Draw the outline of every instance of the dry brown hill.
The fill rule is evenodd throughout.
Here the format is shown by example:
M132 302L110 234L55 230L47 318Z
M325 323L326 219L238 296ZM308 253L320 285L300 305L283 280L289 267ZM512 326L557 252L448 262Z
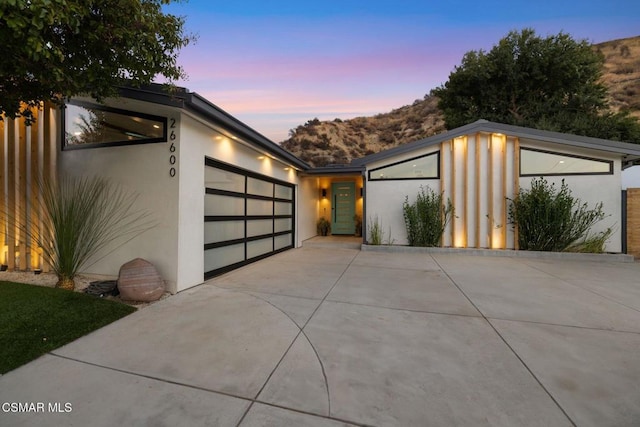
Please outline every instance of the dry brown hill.
M312 119L292 130L290 138L280 143L282 147L314 166L323 166L331 164L345 164L356 158L436 134L445 131L443 116L437 105L438 99L428 95L423 99L417 100L411 105L401 107L390 112L370 117L362 117L346 120L321 121L317 119ZM634 116L640 118L640 36L610 41L593 46L603 54L605 59L603 81L609 92L610 103L613 111L628 110Z

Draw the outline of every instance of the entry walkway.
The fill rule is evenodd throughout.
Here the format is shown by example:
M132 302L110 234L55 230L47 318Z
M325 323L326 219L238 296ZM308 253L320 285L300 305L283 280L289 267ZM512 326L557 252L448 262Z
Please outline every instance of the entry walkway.
M326 426L640 426L640 284L640 264L472 256L460 254L384 253L310 246L282 253L215 279L146 308L47 355L0 378L0 402L36 402L70 404L71 412L0 413L0 425L45 425Z

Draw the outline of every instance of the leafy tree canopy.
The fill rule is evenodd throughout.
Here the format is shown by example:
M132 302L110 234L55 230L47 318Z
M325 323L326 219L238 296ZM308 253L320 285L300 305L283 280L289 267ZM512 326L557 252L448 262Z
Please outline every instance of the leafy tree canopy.
M87 94L97 99L117 94L115 86L126 84L141 85L151 83L156 76L163 76L170 82L186 76L183 69L177 65L177 56L180 49L192 41L192 36L184 33L184 18L162 12L162 7L174 0L1 0L0 5L0 42L4 51L0 67L0 111L10 117L23 115L29 119L31 115L29 107L37 106L41 101L52 101L58 103L78 94Z
M455 128L480 119L541 129L640 143L640 124L626 112L616 113L610 112L606 97L606 89L600 80L603 72L603 58L586 40L578 41L564 33L544 38L537 36L533 29L525 29L520 32L512 31L488 52L482 50L466 52L460 66L456 67L445 84L430 93L440 98L439 105L444 114L447 128Z

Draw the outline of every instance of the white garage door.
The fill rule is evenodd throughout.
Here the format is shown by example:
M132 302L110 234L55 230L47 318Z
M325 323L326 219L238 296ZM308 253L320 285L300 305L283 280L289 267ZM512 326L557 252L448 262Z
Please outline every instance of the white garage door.
M294 247L294 185L205 157L205 192L204 241L205 279L212 277Z

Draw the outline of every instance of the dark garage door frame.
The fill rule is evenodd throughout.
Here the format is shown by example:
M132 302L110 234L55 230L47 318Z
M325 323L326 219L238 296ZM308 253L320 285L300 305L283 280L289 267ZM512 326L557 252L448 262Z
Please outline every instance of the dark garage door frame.
M205 199L205 225L216 222L221 225L244 223L240 235L230 239L208 242L205 233L204 251L234 247L241 250L236 250L236 259L207 271L207 264L205 255L205 280L289 249L294 248L295 228L295 185L290 183L209 158L205 156L205 169L211 168L232 173L244 177L244 191L234 191L226 189L205 187L205 195L222 196L221 199L228 200L237 206L241 202L242 212L234 212L230 214L211 214L207 210L207 204ZM250 179L259 184L270 183L272 190L271 194L252 194L250 188ZM270 238L271 246L267 251L253 256L249 254L249 245L253 242L267 243ZM264 223L271 220L271 231L266 233L254 234L249 230L251 224ZM271 212L267 214L263 211L258 214L252 213L251 202L263 205L271 203ZM290 226L280 231L276 225L276 220L284 220ZM277 237L289 235L289 239L283 247L281 238L277 245ZM276 190L284 188L289 189L288 196ZM280 212L283 205L286 209L284 213Z

